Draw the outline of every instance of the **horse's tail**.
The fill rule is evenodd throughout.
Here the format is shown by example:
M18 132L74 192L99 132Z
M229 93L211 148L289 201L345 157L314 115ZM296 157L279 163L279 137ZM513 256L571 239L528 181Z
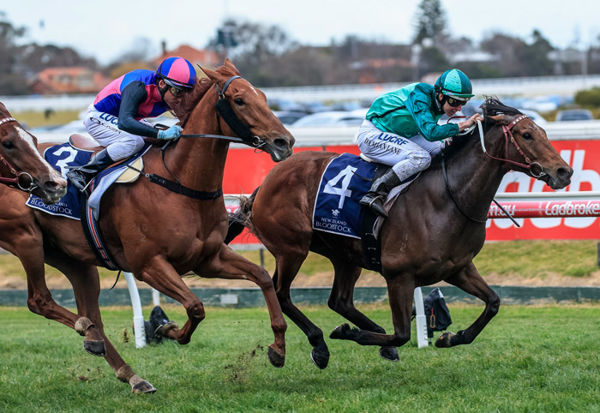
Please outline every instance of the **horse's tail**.
M257 187L249 197L243 196L239 197L240 206L237 211L228 215L229 225L227 234L224 241L227 245L240 234L246 227L253 231L253 226L251 222L251 218L252 206L256 195L260 187Z

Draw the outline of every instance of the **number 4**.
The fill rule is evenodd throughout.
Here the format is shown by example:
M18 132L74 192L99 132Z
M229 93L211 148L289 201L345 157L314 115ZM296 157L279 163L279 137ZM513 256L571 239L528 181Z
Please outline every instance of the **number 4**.
M349 165L343 170L340 173L326 183L324 190L323 189L324 193L335 195L339 195L340 197L338 205L338 209L343 209L345 197L349 197L352 195L352 191L348 189L351 180L357 168ZM335 187L339 182L341 179L341 187Z

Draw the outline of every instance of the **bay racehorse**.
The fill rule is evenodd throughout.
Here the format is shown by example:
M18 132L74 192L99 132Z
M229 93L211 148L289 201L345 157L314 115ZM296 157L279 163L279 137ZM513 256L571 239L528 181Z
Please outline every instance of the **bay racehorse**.
M235 253L223 242L227 229L227 216L221 190L225 161L230 141L223 136L243 134L246 143L269 153L275 162L291 156L294 139L267 106L264 94L241 77L232 63L226 59L225 65L215 70L203 69L209 78L199 82L191 93L184 96L175 111L183 123L184 138L166 148L153 148L144 155L144 172L158 175L172 181L170 186L188 194L203 194L202 200L174 192L141 176L134 184L118 185L111 189L102 202L99 224L109 249L120 268L131 272L140 280L182 303L188 313L188 320L181 329L174 327L168 330L168 336L183 344L188 343L193 332L205 315L202 303L189 289L179 276L192 271L202 276L250 280L259 285L265 297L275 338L268 351L269 360L277 367L283 366L285 358L285 322L270 277L266 271ZM21 234L9 240L2 232L3 243L20 258L27 272L28 284L28 306L34 312L73 328L84 337L84 348L93 354L104 355L119 379L130 384L134 392L152 392L156 390L150 383L137 375L124 361L104 334L98 302L100 288L96 265L100 264L87 242L79 222L23 207L20 211ZM58 305L52 298L44 280L44 260L65 274L72 284L78 309L77 315ZM12 189L2 188L11 191L12 201L24 195ZM2 198L0 212L10 197Z
M42 158L37 149L37 139L24 129L16 119L12 117L4 104L0 102L0 164L13 176L5 176L0 182L18 187L25 191L33 193L41 198L47 203L56 203L66 192L67 184L64 178Z
M316 365L323 369L327 365L329 353L322 331L291 302L290 289L293 280L310 250L327 257L333 263L335 275L328 306L360 328L351 328L347 323L338 327L331 333L330 338L352 340L363 345L378 345L382 356L395 361L398 357L396 347L409 341L414 288L444 280L485 301L485 309L472 325L456 334L444 333L435 343L439 348L471 343L499 309L500 299L479 274L472 261L483 245L486 233L485 224L488 210L503 176L512 168L544 181L554 190L569 185L572 170L555 151L542 128L515 109L504 105L496 99L488 98L482 106L485 119L481 140L476 130L464 137L456 137L444 155L436 161L395 201L380 232L382 276L386 279L394 329L393 335L388 333L356 309L353 303L354 286L365 264L365 257L360 240L314 230L311 222L313 207L322 174L327 164L339 154L324 152L302 152L275 166L251 197L242 200L241 210L233 216L228 241L241 231L241 223L249 227L277 260L273 280L283 311L307 336L313 348L311 356Z

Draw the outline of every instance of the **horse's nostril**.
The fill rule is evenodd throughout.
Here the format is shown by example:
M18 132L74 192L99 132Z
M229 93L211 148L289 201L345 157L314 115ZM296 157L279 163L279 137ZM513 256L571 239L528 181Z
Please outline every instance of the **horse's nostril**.
M562 168L558 168L557 173L558 177L562 179L567 179L571 177L573 173L573 170L570 168L566 168L560 167Z
M284 139L282 139L278 138L280 139L275 139L274 142L273 142L276 147L281 148L286 148L288 145L287 141Z
M49 180L45 181L42 185L43 188L50 191L56 191L62 189L67 186L66 185L66 181L62 180Z

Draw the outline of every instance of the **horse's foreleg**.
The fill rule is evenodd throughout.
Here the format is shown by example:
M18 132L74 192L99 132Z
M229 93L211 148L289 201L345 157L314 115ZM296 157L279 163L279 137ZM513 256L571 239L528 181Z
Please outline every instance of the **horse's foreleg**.
M277 296L283 312L304 332L313 348L311 354L311 358L317 367L323 369L327 366L330 354L324 339L322 330L313 323L292 303L290 292L291 284L298 272L307 254L297 254L283 255L276 258L276 268L273 280Z
M156 391L154 386L134 373L130 366L126 364L105 334L101 317L98 300L100 291L99 278L97 268L94 266L78 262L65 257L57 259L50 258L48 261L67 276L72 285L80 317L76 321L75 326L76 330L85 336L84 347L88 352L97 355L104 355L107 362L113 369L118 379L130 384L133 392L140 393L151 393Z
M482 314L476 319L474 323L465 330L458 331L457 334L446 332L439 337L435 344L438 347L450 347L462 344L470 344L497 313L500 305L500 300L498 296L488 285L481 276L471 261L462 271L444 280L458 287L468 293L477 297L485 302L485 308Z
M410 330L411 326L410 321L412 309L414 282L413 278L408 274L398 274L393 277L386 279L388 286L388 296L391 309L394 328L394 334L390 335L352 328L348 324L344 324L338 327L331 333L330 337L336 339L342 339L351 340L363 345L377 345L387 347L393 346L398 347L406 343L410 338Z
M195 295L192 292L169 262L163 257L159 256L154 256L147 264L142 271L134 271L134 275L140 280L145 282L160 292L174 299L182 304L186 310L188 319L181 329L174 326L162 333L167 337L176 340L181 344L188 344L193 333L198 325L205 317L205 313L203 304L199 298Z
M197 274L213 278L213 277L229 279L246 279L255 283L260 287L264 295L270 316L272 329L274 333L275 339L274 343L269 346L268 356L271 363L276 367L283 367L285 360L285 333L287 326L269 274L261 267L249 261L240 255L234 252L231 248L222 243L222 248L212 261L195 270Z
M361 329L378 333L386 334L385 330L357 309L353 302L354 289L361 272L361 268L342 260L332 260L335 269L334 276L334 281L328 304L330 308L357 326ZM384 358L395 362L399 359L396 347L382 347L379 354Z

